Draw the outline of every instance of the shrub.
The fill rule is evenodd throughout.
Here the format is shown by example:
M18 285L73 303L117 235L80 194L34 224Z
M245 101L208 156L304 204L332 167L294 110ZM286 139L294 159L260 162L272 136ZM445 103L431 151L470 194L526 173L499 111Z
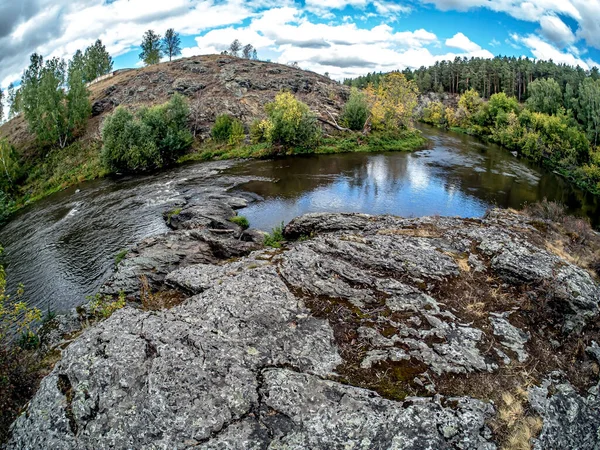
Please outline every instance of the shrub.
M321 130L314 115L306 104L297 100L290 92L283 92L278 94L273 102L266 105L266 110L271 124L264 127L270 130L267 137L269 143L286 147L314 148L318 146L321 134Z
M223 143L228 141L231 135L232 128L234 120L233 117L227 114L222 114L217 117L214 125L211 131L211 135L213 139L217 142Z
M229 139L229 144L233 146L237 146L243 142L246 136L245 131L243 124L240 120L236 119L232 122L231 129Z
M243 216L235 216L229 219L229 221L233 223L238 225L244 229L250 228L249 227L249 222L247 218Z
M282 244L285 240L283 233L284 225L282 221L281 225L272 229L271 233L266 236L264 241L264 245L268 247L277 248L281 248Z
M95 294L97 295L91 297L91 301L90 305L92 314L95 318L100 319L106 319L110 317L113 313L119 309L121 309L125 306L126 300L124 292L120 292L117 299L115 300L110 296L104 296L100 294Z
M368 118L370 113L366 95L355 88L352 88L349 100L345 105L342 112L342 123L349 129L357 131L362 131Z
M102 128L103 145L102 154L102 162L110 172L124 172L131 173L148 171L174 162L191 144L193 140L191 133L187 128L188 107L184 99L178 95L174 95L168 103L148 108L142 108L135 116L122 107L118 107L113 114L106 119Z
M4 267L0 265L0 444L6 439L9 425L13 422L22 406L28 401L31 394L36 388L40 378L41 364L38 356L33 351L39 344L39 339L32 329L33 325L41 320L41 313L39 309L30 307L20 299L24 292L22 285L18 287L15 298L11 298L6 292L6 280ZM0 255L2 250L0 246Z
M273 123L269 120L257 120L252 123L250 131L250 138L252 143L255 144L266 142L270 142L273 128Z
M527 215L533 218L552 221L558 223L563 221L566 215L566 209L564 205L560 203L548 200L545 198L540 202L526 205L523 211Z

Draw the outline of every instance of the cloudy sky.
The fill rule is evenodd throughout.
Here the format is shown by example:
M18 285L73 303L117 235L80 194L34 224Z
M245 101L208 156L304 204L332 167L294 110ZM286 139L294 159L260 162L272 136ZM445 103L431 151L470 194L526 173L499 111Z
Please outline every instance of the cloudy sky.
M432 64L437 60L465 56L491 57L498 54L547 59L590 68L600 62L600 0L246 0L0 0L0 86L4 88L12 81L18 80L32 52L68 58L79 48L84 48L100 37L115 59L115 68L138 66L139 43L145 30L152 29L160 33L173 26L182 36L183 56L221 52L235 38L255 46L260 58L282 63L297 62L302 67L340 79L373 71L385 71Z

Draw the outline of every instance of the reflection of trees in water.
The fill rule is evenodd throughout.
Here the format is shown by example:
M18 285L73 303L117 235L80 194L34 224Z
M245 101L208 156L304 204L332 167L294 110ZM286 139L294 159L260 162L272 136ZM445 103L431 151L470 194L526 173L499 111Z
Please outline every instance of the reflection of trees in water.
M243 187L267 198L278 198L294 201L314 191L328 189L328 195L332 202L356 202L348 207L356 209L366 205L372 210L378 205L389 205L391 200L399 195L423 196L423 201L431 200L434 195L445 195L449 198L472 199L478 203L519 209L525 203L532 203L545 198L565 203L573 213L589 215L597 226L600 218L593 216L599 210L598 199L574 188L565 180L526 161L515 158L506 150L494 145L486 145L468 136L447 134L439 130L424 128L425 137L433 137L433 149L427 153L413 154L400 153L384 154L368 154L364 153L285 158L280 160L252 162L240 168L241 173L257 175L280 180L276 183L266 182L251 182Z

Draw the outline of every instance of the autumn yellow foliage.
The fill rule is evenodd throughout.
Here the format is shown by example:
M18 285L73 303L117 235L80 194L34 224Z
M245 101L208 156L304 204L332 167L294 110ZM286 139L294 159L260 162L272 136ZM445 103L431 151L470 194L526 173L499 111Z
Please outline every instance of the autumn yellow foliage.
M407 80L403 74L395 72L387 74L376 88L371 85L365 90L370 104L372 128L375 130L394 132L412 127L412 122L413 112L417 105L417 102L419 90L415 82Z

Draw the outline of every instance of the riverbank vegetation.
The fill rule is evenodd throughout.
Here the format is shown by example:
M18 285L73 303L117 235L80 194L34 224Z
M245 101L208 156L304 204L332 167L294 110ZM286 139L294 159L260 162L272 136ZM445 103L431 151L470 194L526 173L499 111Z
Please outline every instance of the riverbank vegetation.
M402 72L406 78L413 81L423 93L417 115L419 120L437 126L471 134L501 145L519 154L563 175L582 188L595 194L600 195L600 71L595 67L589 70L549 61L535 61L525 58L498 57L493 59L472 58L438 62L433 66L412 71L408 69ZM378 86L387 75L379 73L372 73L355 79L347 79L344 83L355 88Z
M39 357L36 352L39 344L39 340L32 327L42 319L41 311L36 308L31 308L21 300L23 293L23 286L17 287L16 292L13 296L8 294L4 267L0 263L0 444L7 439L9 425L13 422L23 405L28 401L35 391L42 377L47 373L49 366L49 361ZM0 246L0 256L3 251Z

